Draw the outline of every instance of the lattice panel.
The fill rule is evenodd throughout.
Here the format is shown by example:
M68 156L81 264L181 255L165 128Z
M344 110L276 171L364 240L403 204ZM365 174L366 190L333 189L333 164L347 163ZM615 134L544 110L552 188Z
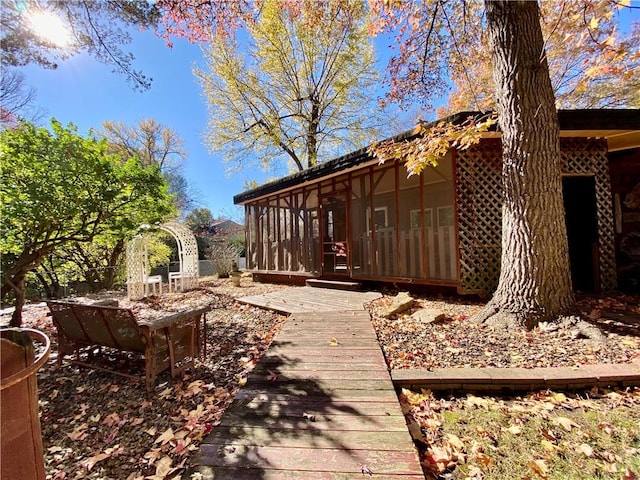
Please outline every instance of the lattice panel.
M604 292L614 290L617 286L617 277L615 259L614 227L612 209L612 198L606 139L561 138L561 150L563 165L563 173L572 174L583 174L594 175L595 181L597 218L599 243L600 287Z
M127 295L130 300L136 300L144 297L145 293L146 261L146 252L144 235L138 235L128 242L126 250L127 272Z
M499 275L501 248L501 213L502 193L501 170L501 151L500 142L490 140L483 143L481 148L475 147L456 153L456 190L458 206L458 222L460 265L460 278L462 290L467 293L483 293L493 291L497 285Z
M176 222L169 222L161 226L160 229L169 232L175 239L178 245L178 253L180 264L180 271L182 275L181 285L184 290L198 287L199 273L198 250L196 238L191 231L185 226Z
M458 205L458 216L461 290L466 293L489 293L496 289L499 277L501 249L501 216L502 194L501 169L501 146L498 140L484 140L480 146L456 154L456 190ZM606 291L616 288L615 250L611 195L606 142L602 140L578 138L562 138L561 142L562 170L565 174L595 175L598 231L600 247L600 271L601 289Z

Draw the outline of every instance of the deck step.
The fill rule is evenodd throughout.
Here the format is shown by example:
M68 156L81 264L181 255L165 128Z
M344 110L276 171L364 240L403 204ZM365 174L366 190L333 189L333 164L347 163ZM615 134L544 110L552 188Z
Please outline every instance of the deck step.
M334 289L338 290L357 291L362 290L362 284L358 282L344 281L336 280L314 279L306 279L306 285L311 287L320 288Z

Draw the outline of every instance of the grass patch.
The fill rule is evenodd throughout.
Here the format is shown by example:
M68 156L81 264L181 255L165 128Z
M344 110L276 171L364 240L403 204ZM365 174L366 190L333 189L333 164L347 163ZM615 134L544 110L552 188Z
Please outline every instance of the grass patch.
M450 398L438 398L425 389L420 392L402 390L401 403L410 420L410 429L421 452L422 464L427 478L478 479L506 480L529 478L558 479L635 479L640 473L640 390L608 391L595 389L579 394L567 394L549 391L540 392L521 397L504 398L467 396Z

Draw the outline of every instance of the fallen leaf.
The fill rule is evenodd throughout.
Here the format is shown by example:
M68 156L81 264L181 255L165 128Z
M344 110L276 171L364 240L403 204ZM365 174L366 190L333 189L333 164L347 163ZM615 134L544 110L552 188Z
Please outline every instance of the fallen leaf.
M86 432L87 426L86 424L82 424L74 429L72 432L66 434L70 439L75 441L78 440L82 440L86 438L88 434Z
M425 454L425 459L440 472L444 472L447 466L452 460L452 453L450 449L436 446L433 446L428 449L428 453Z
M589 445L585 443L582 443L577 449L578 452L582 453L586 456L590 458L594 456L594 452L593 448Z
M163 478L167 476L171 470L172 460L169 456L165 456L159 460L156 464L156 471L155 475L158 477Z
M528 465L536 474L543 478L548 478L549 468L544 460L538 459L540 460L531 460Z
M338 346L339 344L338 339L334 337L329 340L329 346Z
M579 425L574 422L570 419L566 417L557 417L550 419L552 424L562 426L566 431L570 432L571 431L573 427L578 427Z
M97 463L110 457L110 455L108 454L102 453L95 456L93 456L88 459L82 463L83 467L88 471L92 471L91 470L95 465Z
M484 473L479 467L475 465L471 465L468 470L468 474L466 478L466 480L476 480L481 479L484 477Z
M549 451L554 452L561 449L556 445L555 445L547 439L542 439L541 442L542 447Z
M458 436L451 434L446 434L447 440L450 445L459 450L464 450L464 444L460 439Z
M163 445L175 438L174 431L170 428L169 428L162 433L154 442L154 444L159 443Z
M613 434L614 430L612 425L610 423L604 422L600 422L599 424L598 422L598 427L602 430L609 435Z
M544 437L550 441L555 442L557 441L557 437L553 431L546 429L542 428L541 427L540 432Z
M551 393L553 394L549 395L549 400L557 404L563 403L567 401L567 398L565 394L561 393Z
M510 432L514 435L520 435L522 432L522 428L518 425L513 425L503 430Z
M367 474L370 476L374 475L373 474L373 473L368 467L368 466L363 464L362 466L361 464L361 471L363 475Z
M475 460L477 461L485 467L487 467L493 463L493 459L489 456L481 452L479 452L474 455Z
M108 426L112 426L115 425L120 422L120 418L118 414L114 412L105 417L102 423Z

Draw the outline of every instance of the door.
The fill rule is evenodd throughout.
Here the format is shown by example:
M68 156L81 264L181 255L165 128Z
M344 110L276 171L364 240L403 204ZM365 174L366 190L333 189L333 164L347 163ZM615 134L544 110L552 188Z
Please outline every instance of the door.
M599 252L595 180L594 176L564 176L563 181L563 192L568 241L571 276L574 290L585 292L596 292L599 288Z
M347 230L347 197L345 192L329 194L321 199L322 240L322 274L329 276L349 276L349 250Z

